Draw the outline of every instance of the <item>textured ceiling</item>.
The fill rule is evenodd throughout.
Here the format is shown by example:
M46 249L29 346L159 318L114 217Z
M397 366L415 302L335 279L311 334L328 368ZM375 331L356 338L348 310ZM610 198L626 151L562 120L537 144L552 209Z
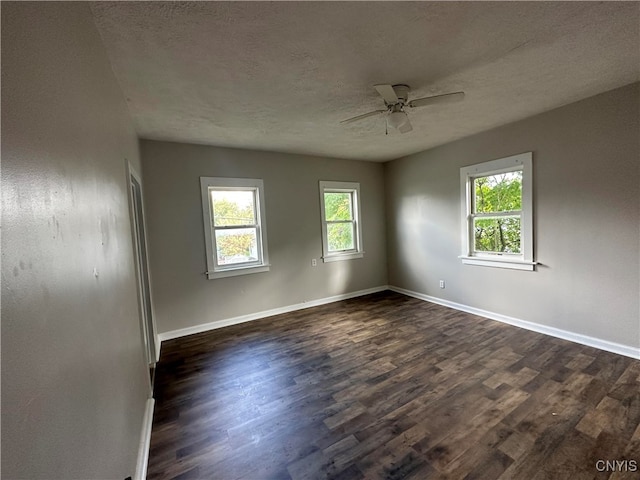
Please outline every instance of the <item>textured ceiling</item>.
M144 138L377 161L393 159L498 126L640 80L640 3L632 2L132 2L90 3L98 28L128 104L139 136ZM461 90L466 92L465 102L421 108L408 111L414 130L407 134L385 134L384 118L375 117L344 126L338 121L385 106L372 85L379 83L406 83L413 87L409 99Z

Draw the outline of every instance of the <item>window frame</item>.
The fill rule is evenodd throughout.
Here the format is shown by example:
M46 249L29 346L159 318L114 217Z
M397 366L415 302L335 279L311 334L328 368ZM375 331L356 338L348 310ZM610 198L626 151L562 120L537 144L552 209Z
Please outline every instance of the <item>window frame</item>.
M268 248L264 193L264 183L262 179L215 177L200 177L207 265L207 269L205 273L209 279L214 279L270 271L270 266L268 256ZM253 191L254 200L255 224L233 226L215 227L213 223L214 219L211 194L213 190L222 191ZM256 228L256 237L258 253L258 260L227 265L220 265L217 259L216 230L227 230L235 228Z
M364 254L362 238L360 196L360 184L356 182L326 181L319 181L322 239L323 251L322 262L329 262L362 258ZM347 221L327 221L325 209L325 193L347 193L351 194L352 218L350 222L353 226L355 248L336 252L329 251L328 230L328 224L335 223L347 223Z
M532 164L532 152L523 153L460 168L461 207L462 253L459 257L464 264L533 271L535 268L533 238L533 215L532 192L533 187ZM474 179L504 173L522 171L522 206L520 212L520 254L474 251L474 215L473 211L474 185ZM479 219L484 215L478 215Z

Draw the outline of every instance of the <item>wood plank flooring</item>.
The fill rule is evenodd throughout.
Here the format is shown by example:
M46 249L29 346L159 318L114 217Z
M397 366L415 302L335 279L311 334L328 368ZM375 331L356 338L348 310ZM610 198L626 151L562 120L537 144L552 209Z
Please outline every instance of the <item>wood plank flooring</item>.
M388 479L635 479L640 478L640 361L538 334L391 292L384 292L164 342L155 380L155 409L148 473L148 479Z

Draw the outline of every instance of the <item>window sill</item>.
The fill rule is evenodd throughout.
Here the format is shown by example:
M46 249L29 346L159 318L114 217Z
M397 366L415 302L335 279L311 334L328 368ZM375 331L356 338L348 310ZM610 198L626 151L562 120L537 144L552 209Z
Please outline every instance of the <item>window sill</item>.
M518 270L533 271L535 268L536 262L526 261L519 259L498 258L463 256L459 256L463 264L472 265L485 266L497 268L513 269Z
M329 255L322 257L324 263L337 261L350 260L359 258L363 258L364 252L357 252L355 253L348 253Z
M253 265L251 266L245 266L239 267L216 271L211 271L205 272L209 280L214 279L236 276L256 273L265 272L270 270L270 265Z

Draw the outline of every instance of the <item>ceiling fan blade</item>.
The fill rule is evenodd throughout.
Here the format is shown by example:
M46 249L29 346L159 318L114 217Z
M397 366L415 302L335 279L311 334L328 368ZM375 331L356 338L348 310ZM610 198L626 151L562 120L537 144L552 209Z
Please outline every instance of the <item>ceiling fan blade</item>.
M374 87L387 104L393 105L399 102L399 100L392 86L387 84L380 84L378 85L374 85Z
M378 110L367 113L354 117L341 121L340 124L345 124L354 122L373 116L382 114L387 112L387 110Z
M456 92L434 96L426 97L413 100L407 104L412 108L433 105L437 104L452 103L458 102L463 100L465 96L464 92Z
M401 133L407 133L413 130L412 126L408 120L407 122L406 122L398 128L398 131Z

